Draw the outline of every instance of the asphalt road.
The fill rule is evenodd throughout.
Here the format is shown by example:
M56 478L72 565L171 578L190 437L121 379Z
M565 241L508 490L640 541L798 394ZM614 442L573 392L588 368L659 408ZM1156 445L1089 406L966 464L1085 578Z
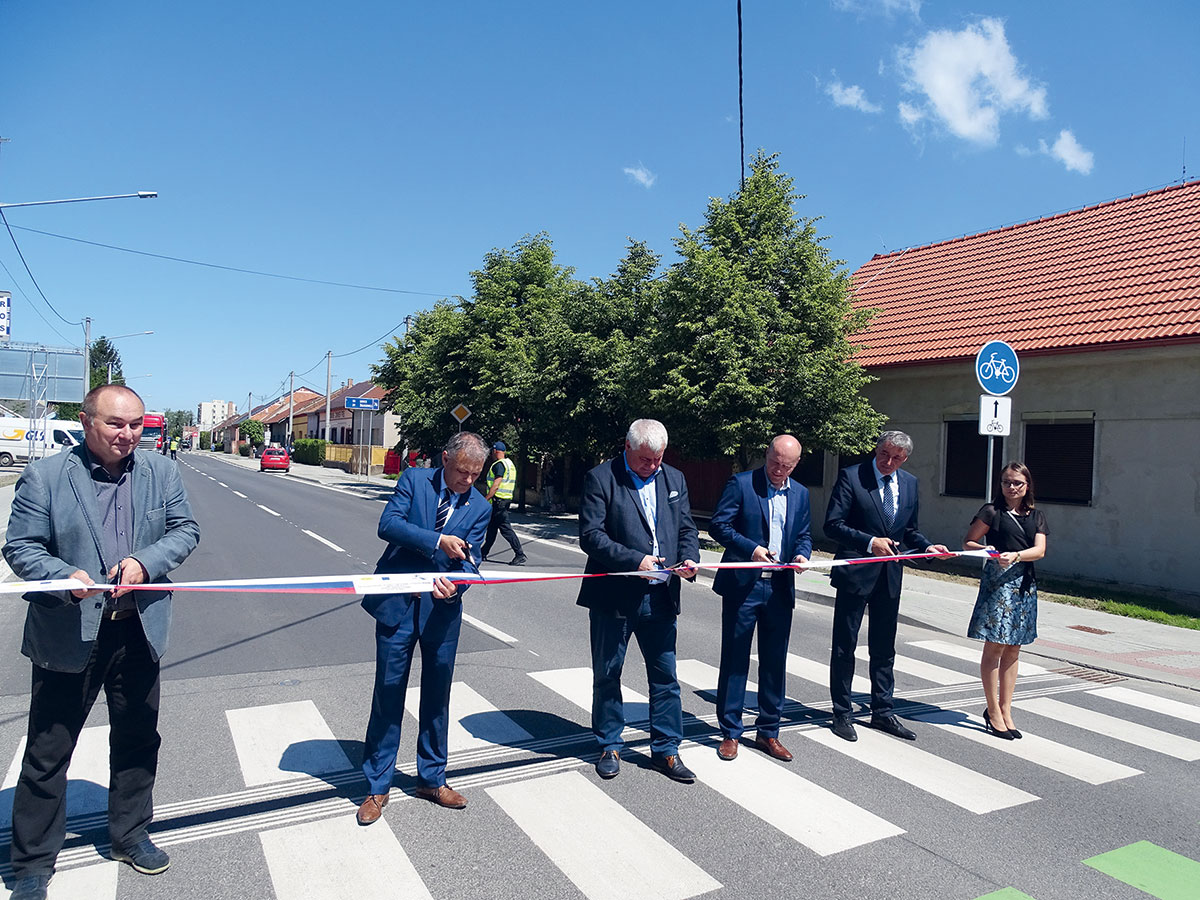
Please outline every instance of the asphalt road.
M719 606L707 584L685 585L678 646L688 738L683 757L700 773L700 784L679 786L647 767L645 731L630 731L621 775L610 783L596 779L588 714L587 619L569 582L472 588L464 602L467 615L455 676L449 782L471 799L467 811L446 811L412 798L415 719L406 717L396 791L381 823L359 829L352 815L363 788L357 769L371 694L373 623L352 599L300 595L178 594L164 689L155 839L174 855L170 872L152 879L98 859L103 840L103 708L72 772L71 837L54 884L76 896L201 898L382 896L454 898L693 897L978 898L1008 886L1038 900L1147 897L1126 882L1143 870L1162 880L1149 894L1174 900L1198 896L1200 844L1200 697L1167 686L1034 670L1019 681L1021 742L1002 742L980 732L974 643L904 624L900 628L897 686L901 712L920 736L914 746L860 727L860 742L846 745L828 732L828 694L821 682L828 658L830 610L807 602L796 610L783 741L797 757L787 766L746 747L732 764L716 761L712 687L719 656ZM253 473L199 454L181 454L184 477L204 533L200 548L177 573L177 580L369 572L382 547L374 532L383 503L278 475ZM27 669L6 658L0 686L0 747L15 753L23 731ZM579 571L584 557L567 544L530 540L530 569ZM644 698L647 686L639 652L630 648L625 684ZM11 610L4 615L6 652L13 643ZM645 710L631 701L628 716L636 727ZM11 770L0 801L4 811L11 796Z

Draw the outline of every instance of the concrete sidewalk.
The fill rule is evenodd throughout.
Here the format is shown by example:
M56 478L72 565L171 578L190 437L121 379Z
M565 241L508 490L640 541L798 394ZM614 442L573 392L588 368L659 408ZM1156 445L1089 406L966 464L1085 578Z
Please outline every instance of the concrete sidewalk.
M1038 613L1039 639L1022 653L1046 661L1051 668L1076 666L1200 691L1200 632L1066 605L1042 601ZM978 586L925 575L911 566L905 575L901 606L901 620L964 639ZM395 481L378 476L353 476L339 470L293 463L290 474L272 476L298 479L375 499L386 499L394 491ZM573 515L513 514L511 518L524 536L578 545L578 523ZM834 593L826 574L813 571L800 574L797 581L798 600L832 606ZM199 458L257 470L259 460L193 450L182 454L180 459ZM0 525L6 528L14 487L0 487ZM716 562L720 553L704 550L701 561ZM12 579L7 567L0 561L0 580Z

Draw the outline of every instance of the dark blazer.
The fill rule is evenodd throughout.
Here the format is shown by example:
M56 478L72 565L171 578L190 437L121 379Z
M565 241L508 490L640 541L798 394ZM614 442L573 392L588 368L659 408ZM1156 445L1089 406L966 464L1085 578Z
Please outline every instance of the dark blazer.
M585 573L634 571L653 548L653 538L634 484L625 467L625 458L622 454L589 470L585 478L579 517L580 546L588 555ZM668 566L690 559L699 562L698 531L692 518L686 481L679 470L663 463L656 480L659 556L664 557ZM639 577L582 579L577 604L589 608L604 609L632 616L646 591L647 582ZM673 601L676 614L680 611L680 578L670 577L665 587Z
M830 497L824 529L826 536L837 541L840 547L834 557L840 559L870 555L870 542L873 537L889 537L901 547L923 552L932 544L918 529L918 478L901 469L897 471L898 511L890 530L885 525L881 498L872 462L868 461L841 470ZM894 562L868 565L835 567L830 575L833 587L865 595L874 589L880 578L886 578L889 592L894 596L899 596L902 579L902 564Z
M452 515L445 533L461 537L471 545L468 560L451 560L437 545L442 534L435 530L439 491L434 486L435 480L440 485L442 469L409 468L404 470L381 516L377 535L388 544L377 563L376 574L477 571L481 560L481 551L492 507L475 487L471 487ZM393 627L400 622L417 595L407 594L366 595L360 605L382 624ZM459 584L459 596L465 592L467 585Z
M78 569L86 572L99 583L108 581L101 558L102 517L83 445L28 464L16 487L3 555L20 580L65 579ZM201 529L192 514L177 464L157 453L136 450L131 472L133 512L132 554L145 568L149 582L165 581L167 574L181 564L198 544ZM63 672L82 672L86 666L101 623L104 596L78 600L68 592L31 592L24 596L29 601L22 652L41 668ZM139 617L155 660L166 651L171 613L171 593L166 591L134 591Z
M765 466L750 471L735 474L727 482L710 523L709 534L726 549L721 562L749 562L755 547L768 545L770 530L769 520L768 483ZM789 477L787 509L781 545L781 562L790 562L797 554L809 559L812 551L809 496L807 489ZM712 589L726 599L745 600L761 575L757 569L718 570ZM772 579L772 587L786 590L794 607L794 570L776 572Z

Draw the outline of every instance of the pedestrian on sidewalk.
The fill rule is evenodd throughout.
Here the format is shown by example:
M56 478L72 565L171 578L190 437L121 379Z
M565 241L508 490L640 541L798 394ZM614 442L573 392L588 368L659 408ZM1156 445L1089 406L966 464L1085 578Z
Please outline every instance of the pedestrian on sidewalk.
M107 697L111 735L108 825L112 859L129 863L140 874L157 874L168 869L169 858L148 836L159 747L160 660L167 643L172 595L165 584L163 590L133 592L123 586L107 593L91 590L29 593L22 652L33 664L27 745L13 799L11 860L16 900L44 900L55 863L65 841L67 770L81 731L102 686ZM136 451L142 432L144 405L136 393L123 385L104 385L91 390L81 404L85 443L62 453L30 463L16 487L3 555L20 580L74 578L90 586L97 577L120 586L162 582L196 548L200 533L177 468L157 453Z
M901 739L916 740L916 734L895 717L893 700L895 644L903 571L900 561L836 567L830 581L836 589L831 649L830 680L834 734L850 742L858 739L852 722L851 690L858 633L865 610L870 610L868 625L869 670L871 681L871 726ZM918 530L919 479L901 469L913 450L912 438L899 430L881 433L872 460L841 470L830 497L824 531L839 544L835 559L895 555L903 546L923 552L949 553L947 546L932 543Z
M1023 736L1013 723L1011 706L1017 678L1020 648L1036 639L1037 600L1034 561L1042 559L1046 553L1047 527L1044 514L1035 507L1034 486L1030 470L1022 462L1009 462L1000 475L1000 489L995 493L993 501L979 509L970 525L962 546L968 550L997 550L1000 556L985 561L978 595L967 633L968 637L985 641L979 670L988 707L984 714L985 728L999 738L1011 740Z
M509 523L509 511L517 482L516 467L512 460L507 459L505 442L497 441L493 446L493 454L496 460L489 472L490 482L486 498L492 504L491 515L483 548L483 559L487 561L489 552L495 541L498 533L503 535L514 553L514 558L508 563L513 566L522 566L528 563L519 538Z

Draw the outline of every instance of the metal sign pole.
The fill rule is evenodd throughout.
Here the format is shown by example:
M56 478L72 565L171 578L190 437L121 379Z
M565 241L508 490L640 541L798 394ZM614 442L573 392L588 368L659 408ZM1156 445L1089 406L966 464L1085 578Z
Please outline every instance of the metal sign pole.
M988 446L985 480L984 499L985 503L990 502L992 489L991 480L991 473L993 470L993 460L995 437L987 436Z

